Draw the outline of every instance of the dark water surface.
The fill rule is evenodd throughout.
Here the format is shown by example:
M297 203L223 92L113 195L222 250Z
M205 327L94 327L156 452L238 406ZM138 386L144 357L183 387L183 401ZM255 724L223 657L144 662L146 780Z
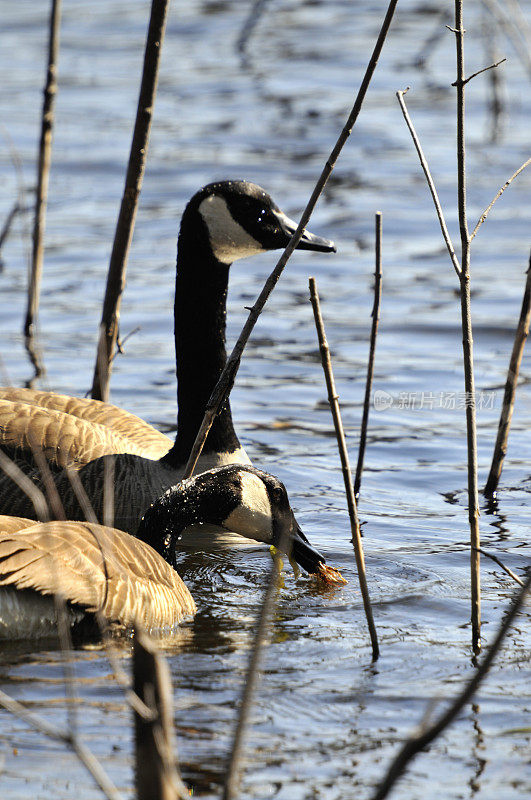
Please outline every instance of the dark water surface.
M460 321L457 284L394 92L410 85L407 101L434 175L452 236L457 246L453 35L445 30L453 4L402 0L359 122L312 220L312 230L337 240L337 256L295 253L249 343L231 401L238 431L254 462L284 479L304 531L349 580L348 586L328 591L286 572L248 744L242 798L354 800L367 797L401 742L436 700L454 696L471 671L466 496L466 459ZM149 159L130 261L121 322L121 337L140 326L115 364L111 399L167 431L176 423L172 317L176 233L184 202L204 183L222 177L243 177L262 184L290 216L300 213L352 103L383 15L384 3L276 0L266 4L242 58L234 47L252 3L173 0L168 26ZM90 386L104 284L134 118L149 3L72 0L65 6L39 334L47 371L42 387L83 395ZM178 744L184 777L200 797L218 797L253 627L271 557L262 546L184 553L181 567L201 611L168 650L175 692ZM531 793L531 641L528 610L522 613L473 705L415 762L392 796L406 800L437 798L520 799ZM505 193L474 241L472 259L480 480L486 479L529 254L531 172L523 173ZM489 73L469 83L467 116L470 227L503 183L529 155L530 79L515 46L478 2L465 4L468 74L505 55L509 61L498 70L506 109L493 140ZM374 213L384 213L384 292L374 388L382 402L372 412L360 511L370 587L382 657L371 665L337 455L307 294L307 275L317 276L352 458L356 458L372 302ZM15 162L21 162L25 186L33 185L45 55L47 2L1 2L0 224L20 190ZM25 724L2 712L0 795L3 799L99 797L89 778L62 747L29 731ZM81 732L126 797L132 796L131 720L104 653L90 649L74 651ZM497 512L481 511L483 545L521 575L529 565L530 355L526 354ZM59 725L65 721L62 659L52 642L2 649L0 686ZM24 315L29 219L23 218L4 247L1 286L2 381L22 385L31 375L20 332ZM232 343L275 258L272 254L235 264L232 270L228 315L228 336ZM483 636L488 644L513 590L512 581L490 561L483 564ZM424 70L416 64L424 43L437 27L441 30ZM529 0L520 4L529 19Z

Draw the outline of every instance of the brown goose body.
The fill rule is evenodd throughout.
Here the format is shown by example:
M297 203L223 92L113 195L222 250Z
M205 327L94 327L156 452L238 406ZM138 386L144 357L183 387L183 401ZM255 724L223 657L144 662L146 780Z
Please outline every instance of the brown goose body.
M31 638L53 633L55 626L55 611L52 596L59 593L67 603L72 621L78 621L88 613L100 611L108 621L128 627L139 625L149 630L171 629L196 611L195 603L189 591L176 571L149 545L119 530L89 523L62 521L40 523L22 518L0 515L0 638Z
M190 525L216 526L286 550L308 572L317 572L324 559L309 543L297 524L284 486L278 479L251 466L231 465L202 473L171 487L148 508L138 527L138 539L118 530L92 523L69 521L35 522L25 518L0 515L0 638L32 638L53 634L55 627L55 610L52 595L60 594L67 602L71 625L99 610L109 622L171 632L185 616L195 614L195 604L187 588L171 564L175 564L176 543Z
M109 468L114 470L115 501L114 522L120 529L135 533L139 521L147 507L168 488L180 481L208 400L226 362L225 340L226 302L229 269L233 261L268 250L285 248L296 226L260 187L243 181L224 181L206 186L191 199L183 214L178 245L174 318L178 393L177 435L174 443L137 418L108 404L29 390L5 390L0 396L0 446L41 488L45 487L32 449L36 447L43 451L50 464L67 519L84 519L85 515L67 475L60 471L67 465L75 468L99 521L103 521L103 488ZM233 426L228 400L214 421L197 467L201 471L228 464L250 464L249 459L240 444ZM32 503L10 479L0 475L0 512L29 517L35 516ZM297 248L325 252L336 250L333 243L305 231Z

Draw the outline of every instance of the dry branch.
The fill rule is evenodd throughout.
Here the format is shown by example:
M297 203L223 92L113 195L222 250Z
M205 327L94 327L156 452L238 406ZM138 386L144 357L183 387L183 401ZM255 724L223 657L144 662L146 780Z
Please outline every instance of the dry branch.
M506 383L497 436L488 478L484 490L484 495L491 498L496 492L501 474L507 450L507 446L514 405L520 367L525 344L529 331L531 312L531 252L520 316L512 351Z
M135 735L135 753L136 763L135 770L136 796L137 800L188 800L190 796L178 772L173 731L172 690L169 669L166 661L157 651L156 644L143 632L137 629L133 645L133 677L135 693L152 712L149 718L134 711Z
M522 587L525 583L496 556L488 552L483 549L480 549L479 552L486 557L490 559L500 566L506 573L510 577L517 583Z
M429 745L445 728L449 726L473 696L479 685L488 672L493 661L524 600L526 593L531 589L531 575L529 575L521 589L516 593L505 617L492 643L486 652L481 664L477 669L472 678L448 709L429 727L410 737L405 743L391 764L384 779L373 796L371 800L384 800L389 794L396 782L404 772L411 759Z
M36 518L42 522L46 522L50 520L50 513L46 499L44 495L40 490L26 474L0 449L0 469L20 488L24 491L31 501L35 510Z
M21 203L18 199L14 204L7 216L0 232L0 252L10 232L12 224L16 216L20 213L26 210ZM0 269L2 266L1 261L0 263Z
M496 68L507 60L506 58L502 58L496 62L473 73L466 78L462 80L461 85L465 85L473 79L483 73ZM453 87L457 87L459 81L456 81L451 84Z
M128 256L134 228L139 197L143 180L157 85L159 63L165 28L168 5L168 0L152 0L151 12L144 57L142 80L125 184L112 250L108 273L91 395L93 399L108 400L111 365L118 335L121 298L124 288Z
M398 0L390 0L388 8L376 43L355 101L348 118L328 158L300 220L298 227L269 277L252 309L233 350L207 403L205 414L191 451L183 477L190 477L192 474L218 410L229 395L234 383L244 349L259 316L279 278L290 256L300 240L318 200L338 159L342 149L351 133L360 111L369 85L373 75L391 23Z
M371 640L373 660L377 660L379 655L379 648L377 635L373 617L366 577L364 556L359 522L344 431L342 423L338 398L336 390L328 344L325 331L315 279L311 276L309 284L312 305L319 342L322 362L328 393L328 398L332 414L341 462L352 534L352 542L354 547L358 572L358 576Z
M456 64L457 78L455 83L457 94L457 156L458 212L461 246L461 262L459 263L449 236L436 191L421 147L404 102L404 91L396 94L415 145L433 198L443 235L455 270L460 282L460 297L463 340L463 357L466 405L468 494L468 515L470 531L471 609L472 633L472 647L476 655L481 649L480 594L480 562L479 508L477 464L476 406L473 361L473 344L470 297L470 249L471 237L468 230L466 203L465 97L464 28L462 14L462 0L455 0L455 27L450 29L456 36Z
M0 705L21 720L38 732L55 740L61 741L72 750L91 775L105 796L109 800L123 800L121 795L105 773L99 762L92 753L70 731L66 731L52 725L28 709L16 700L0 690Z
M32 339L34 333L35 320L38 310L43 261L45 224L51 156L55 98L57 93L56 68L59 46L59 40L61 16L61 0L52 0L49 30L47 73L44 94L38 164L38 176L33 233L33 243L31 273L28 291L28 299L24 330L25 337Z
M244 739L256 690L269 623L273 611L280 572L280 559L274 555L268 580L255 630L253 643L249 659L238 718L230 751L230 758L225 780L224 790L222 796L223 800L233 800L237 796L242 766ZM279 550L283 550L288 544L282 540L279 544Z
M460 291L463 340L463 352L466 404L468 481L468 514L470 529L471 610L472 634L472 646L475 654L481 650L480 566L479 499L477 469L477 447L475 389L473 359L473 340L471 310L470 271L470 237L468 228L466 204L466 160L465 137L465 74L463 12L463 0L455 0L455 23L457 86L457 168L458 190L458 213L461 242L461 254Z
M366 445L368 423L373 377L376 341L378 329L382 288L382 214L378 211L375 216L375 276L373 309L371 313L372 321L370 340L370 345L365 392L358 457L354 486L354 494L357 501L360 491Z
M456 274L460 277L461 269L446 223L435 185L418 137L405 104L404 95L409 91L409 87L402 91L398 91L396 95L416 149L432 196L442 233Z
M512 182L531 162L531 158L530 158L520 166L499 190L489 205L480 217L475 227L470 236L470 242L474 238L483 222L484 222L493 206L505 190Z

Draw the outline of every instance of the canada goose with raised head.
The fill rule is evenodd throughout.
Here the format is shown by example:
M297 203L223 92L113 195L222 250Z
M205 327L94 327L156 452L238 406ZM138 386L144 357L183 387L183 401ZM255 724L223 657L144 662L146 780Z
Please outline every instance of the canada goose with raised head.
M144 511L163 491L179 481L203 416L206 403L226 361L225 338L226 301L229 267L233 261L256 253L285 247L295 229L295 223L282 213L268 194L257 185L242 181L224 181L207 185L191 199L183 213L178 243L175 302L175 335L178 395L177 434L174 443L137 418L123 418L121 410L106 404L59 395L11 389L0 392L0 447L39 483L39 471L33 460L32 445L41 448L56 475L56 483L68 518L81 519L85 517L67 478L60 470L67 465L79 468L79 476L100 521L102 517L102 499L105 465L110 454L115 454L115 525L133 534ZM234 431L229 402L226 402L213 424L197 467L197 471L228 463L250 463ZM5 477L0 477L0 511L32 517L33 509L26 496ZM298 245L299 249L330 252L335 250L334 243L306 232ZM137 444L136 433L139 427L144 440Z
M0 638L31 638L53 634L55 630L55 608L51 595L59 593L66 600L70 623L76 625L89 614L100 611L108 621L127 626L139 624L148 629L174 628L185 616L194 615L196 608L192 596L175 569L175 545L185 529L195 523L209 523L271 545L283 546L306 571L317 572L324 559L309 543L297 524L284 486L278 479L250 466L228 465L195 476L172 487L149 507L141 520L136 538L122 531L90 523L57 521L38 523L28 519L0 516Z

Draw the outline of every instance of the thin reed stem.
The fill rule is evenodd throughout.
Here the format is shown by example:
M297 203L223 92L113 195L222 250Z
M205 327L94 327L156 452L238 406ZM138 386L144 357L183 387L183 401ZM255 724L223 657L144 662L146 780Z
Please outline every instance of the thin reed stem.
M52 0L49 30L47 72L44 92L38 165L38 175L33 232L33 244L31 269L26 316L24 327L24 335L31 339L34 334L35 321L38 311L44 249L44 237L51 157L55 99L57 91L57 83L56 79L61 17L61 0Z
M78 738L69 731L65 731L52 725L28 709L0 689L0 705L15 716L23 721L38 732L52 739L62 742L72 750L91 775L105 796L109 800L122 800L122 796L108 777L99 762L88 748L80 742Z
M475 237L480 227L484 222L493 206L506 189L512 182L525 168L531 164L531 157L522 164L504 184L499 190L489 205L482 214L470 236L470 242Z
M379 655L379 648L366 577L364 556L359 522L346 443L331 361L330 354L320 307L320 303L315 278L310 277L309 284L312 305L318 337L323 369L327 386L328 398L332 414L341 462L352 535L352 541L355 553L360 586L372 647L372 654L373 660L377 660Z
M372 321L370 340L370 345L364 402L357 464L354 485L354 494L357 501L360 491L366 445L370 404L373 379L375 351L379 320L382 288L382 214L378 211L375 216L375 268L374 299L373 308L371 313Z
M404 95L409 91L409 87L402 91L398 91L396 95L421 163L435 207L444 240L446 245L456 273L460 278L461 269L446 223L435 185L425 156L418 137L407 109L404 99Z
M458 191L458 213L461 244L461 264L457 258L446 225L435 187L424 155L404 102L404 92L398 92L397 97L412 137L432 195L443 236L455 270L459 278L463 340L463 354L466 406L468 497L468 514L470 529L470 544L472 648L476 655L481 649L480 594L480 567L479 502L477 468L476 407L473 362L473 343L470 294L470 248L471 238L468 231L466 204L465 96L465 90L464 33L462 13L462 0L455 0L455 27L450 29L456 36L456 64L457 78L454 84L457 92L457 169Z
M457 168L458 190L458 213L461 242L461 261L460 286L466 407L468 480L468 510L470 530L471 608L472 638L472 645L475 655L481 650L480 565L479 502L477 468L476 404L473 359L473 339L471 313L470 272L470 238L468 228L466 204L466 159L465 136L465 70L464 49L463 4L462 0L455 0L455 25L457 78L456 82L457 102Z
M445 728L449 726L471 699L481 682L488 672L494 659L497 654L506 635L523 603L525 597L531 586L531 575L529 575L521 589L516 593L492 643L486 652L481 664L476 670L472 678L459 694L447 710L429 728L424 728L417 734L412 735L404 744L390 766L384 779L378 787L371 800L384 800L389 794L397 781L404 772L409 763L416 755L427 747Z
M0 231L0 252L4 244L4 243L9 235L13 221L15 220L16 216L26 210L18 199L14 204L7 216L2 227Z
M124 288L129 251L134 229L139 197L142 185L149 143L149 139L157 86L159 64L165 29L169 0L152 0L151 12L144 57L143 71L136 118L123 195L114 238L108 273L91 394L92 399L108 400L112 361L118 336L121 299Z
M390 0L388 8L376 43L355 101L348 118L327 160L306 207L303 212L298 227L265 284L251 311L233 350L207 403L205 414L191 451L184 473L183 478L191 477L218 410L229 395L234 383L244 349L256 322L279 278L290 256L300 240L318 200L334 168L340 153L351 133L360 111L369 85L377 65L394 13L398 0Z
M37 520L44 522L49 521L51 517L49 507L46 499L43 493L23 471L18 466L15 462L10 459L0 448L0 468L10 479L14 483L23 490L32 502Z
M490 65L479 70L473 73L465 79L463 80L462 85L464 86L474 78L485 72L495 69L507 60L506 58L503 58ZM456 87L458 82L457 81L453 83L452 82L452 86Z
M513 412L520 367L525 344L529 331L531 312L531 254L530 252L529 264L519 321L512 350L497 434L490 470L484 490L485 497L493 497L497 490L507 450L508 439Z
M237 797L242 767L244 740L257 686L269 624L275 603L280 572L279 564L281 559L274 556L256 627L247 669L241 703L230 754L230 759L226 774L222 800L233 800ZM279 544L279 550L283 550L288 544L282 540Z
M483 549L480 549L480 554L490 559L500 566L503 571L517 583L522 587L525 583L511 570L496 556L488 552Z

